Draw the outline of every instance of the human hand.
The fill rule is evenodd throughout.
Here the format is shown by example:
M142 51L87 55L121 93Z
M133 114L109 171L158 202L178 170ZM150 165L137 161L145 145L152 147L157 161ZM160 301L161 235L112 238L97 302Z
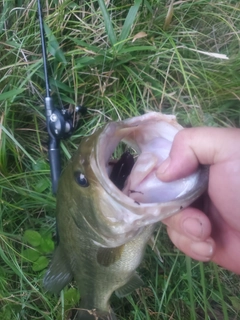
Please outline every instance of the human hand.
M187 255L197 260L203 261L207 261L211 260L227 269L240 274L240 129L228 128L207 128L196 128L184 129L177 134L174 140L172 148L168 159L164 161L158 169L157 174L158 178L164 181L171 181L189 175L198 167L199 163L206 165L210 165L208 191L204 198L204 211L191 207L187 208L174 216L168 218L163 221L167 226L168 233L173 243L182 251Z

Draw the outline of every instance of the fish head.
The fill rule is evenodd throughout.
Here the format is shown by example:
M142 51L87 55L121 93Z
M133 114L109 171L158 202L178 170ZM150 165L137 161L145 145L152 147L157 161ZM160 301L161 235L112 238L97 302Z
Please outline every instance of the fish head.
M63 174L61 181L70 174L73 179L73 184L60 183L60 193L62 197L67 193L71 203L69 207L75 220L91 233L92 240L103 246L114 247L121 245L132 239L142 231L146 226L154 224L177 213L188 206L202 194L207 187L208 179L208 168L201 167L188 177L171 182L163 182L156 178L156 171L159 166L168 156L175 136L182 128L177 122L175 116L167 115L155 112L150 112L144 115L117 122L110 122L90 136L82 139L77 152ZM133 165L125 179L123 187L119 187L112 175L114 168L114 161L112 161L112 154L121 141L131 148L135 150L136 154ZM124 161L128 162L129 156L124 156L121 165L125 165Z

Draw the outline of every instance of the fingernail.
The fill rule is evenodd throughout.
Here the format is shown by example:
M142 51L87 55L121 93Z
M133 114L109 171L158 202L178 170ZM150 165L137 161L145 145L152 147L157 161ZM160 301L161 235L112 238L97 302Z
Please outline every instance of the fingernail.
M207 242L193 242L191 245L191 250L196 254L199 256L211 259L213 252L213 247L211 243Z
M169 157L159 166L159 167L156 173L157 177L165 173L170 164L171 160Z
M203 231L202 223L197 219L195 218L188 218L183 221L183 228L185 232L191 236L192 236L197 239L201 239L201 238Z

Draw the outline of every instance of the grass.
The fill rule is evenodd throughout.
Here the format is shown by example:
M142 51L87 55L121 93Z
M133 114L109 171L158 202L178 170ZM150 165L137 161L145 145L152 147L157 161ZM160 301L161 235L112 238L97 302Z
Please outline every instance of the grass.
M90 134L108 120L117 120L141 114L147 109L176 114L181 124L185 126L240 126L240 79L239 75L240 59L239 48L240 10L239 1L170 1L150 0L130 2L122 0L77 2L53 1L43 2L48 47L50 86L57 106L84 104L88 109L88 114L81 118L79 128L70 139L61 143L64 164L76 149L81 137ZM0 319L70 319L79 297L74 283L63 291L59 297L46 294L42 287L42 278L51 255L55 233L54 217L55 213L55 198L51 195L50 175L47 157L47 137L44 112L44 98L45 90L36 2L20 0L16 3L8 0L1 0L0 37L0 207ZM124 299L113 298L113 306L120 319L140 320L145 319L222 319L229 320L238 319L240 312L239 277L211 263L199 263L187 258L172 246L163 227L157 242L165 263L160 262L150 248L147 252L139 271L147 285ZM226 55L229 59L211 57L211 53ZM168 10L171 2L173 9Z

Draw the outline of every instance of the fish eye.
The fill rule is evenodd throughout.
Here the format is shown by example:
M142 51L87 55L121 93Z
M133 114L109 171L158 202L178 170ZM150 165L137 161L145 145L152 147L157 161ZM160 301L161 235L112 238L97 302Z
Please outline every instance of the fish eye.
M75 174L74 174L76 182L82 187L88 187L89 185L88 181L83 173L79 172L75 172Z

